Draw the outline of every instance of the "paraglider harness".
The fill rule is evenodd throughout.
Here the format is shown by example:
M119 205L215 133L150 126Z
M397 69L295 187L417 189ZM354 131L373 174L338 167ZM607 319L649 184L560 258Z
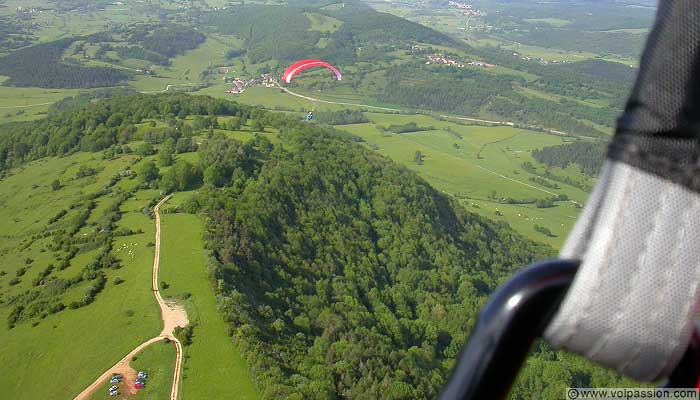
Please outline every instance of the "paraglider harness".
M649 36L635 85L610 145L605 165L581 215L560 253L561 260L546 261L522 270L495 292L485 307L440 396L441 400L505 398L533 344L541 337L554 347L576 353L633 379L648 382L665 381L667 387L697 388L700 375L700 345L695 321L700 298L700 83L696 80L700 75L700 2L696 0L667 0L659 2L655 25Z

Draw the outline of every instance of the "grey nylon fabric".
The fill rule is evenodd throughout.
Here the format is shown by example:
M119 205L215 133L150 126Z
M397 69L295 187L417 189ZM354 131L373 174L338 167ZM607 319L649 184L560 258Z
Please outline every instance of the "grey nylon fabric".
M560 254L561 258L582 260L580 269L568 293L545 333L545 338L554 346L572 351L638 380L653 381L669 375L687 348L692 334L694 313L700 297L700 195L672 182L620 162L608 161L584 210Z

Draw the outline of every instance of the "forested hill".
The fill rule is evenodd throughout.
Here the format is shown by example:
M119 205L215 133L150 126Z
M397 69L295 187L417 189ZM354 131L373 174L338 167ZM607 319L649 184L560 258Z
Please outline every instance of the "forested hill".
M236 36L244 41L248 58L255 63L271 60L286 63L302 58L319 58L343 65L351 65L357 62L357 49L366 46L378 46L388 51L395 46L406 47L418 42L467 48L450 37L424 26L390 14L377 12L360 1L354 0L342 2L332 0L327 2L300 0L290 3L289 7L273 5L244 5L232 7L225 11L210 12L200 16L199 23L202 29ZM339 29L331 33L314 31L309 30L310 23L304 12L309 11L335 18L341 23ZM321 38L328 39L328 44L321 48L316 45Z
M10 77L6 84L16 86L35 86L47 88L88 88L110 86L114 85L128 78L126 74L113 68L97 67L89 67L61 62L62 53L77 39L67 38L20 49L0 59L0 73Z
M467 212L411 172L355 144L309 126L302 126L284 135L285 146L271 151L249 146L244 152L236 145L223 140L206 142L199 151L203 169L231 183L220 189L203 190L191 208L201 207L208 218L209 244L216 256L209 263L215 274L223 313L239 343L245 350L252 371L267 398L321 399L342 398L385 398L402 399L435 398L470 331L480 307L497 282L524 265L551 254L551 248L521 239L506 224L497 224ZM224 154L246 154L250 157L228 157ZM259 169L254 160L263 160Z
M151 158L135 171L138 187L197 191L178 211L201 214L207 224L208 271L231 336L247 358L249 369L265 398L316 399L353 398L415 399L436 397L490 292L516 269L553 254L553 249L524 239L504 223L496 223L470 213L417 176L338 132L282 114L202 96L164 94L121 96L94 102L31 123L0 126L0 172L14 174L13 167L38 158L81 151L100 152L106 160L124 153L150 158L157 146L159 164L173 166L161 174ZM529 361L514 389L520 398L535 398L546 388L556 395L572 385L613 386L620 383L613 374L585 365L579 360L543 348ZM53 304L45 301L43 287L30 291L7 320L11 325L35 318ZM87 267L98 277L100 268L112 268L110 258L100 256ZM226 136L240 130L254 138L244 143ZM179 159L178 153L197 151L197 158ZM102 289L90 287L90 300ZM63 231L57 231L58 245L63 243Z

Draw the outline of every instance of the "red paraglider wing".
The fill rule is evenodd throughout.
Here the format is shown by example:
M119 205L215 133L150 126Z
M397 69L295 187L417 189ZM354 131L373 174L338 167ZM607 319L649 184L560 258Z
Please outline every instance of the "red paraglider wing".
M282 79L285 83L290 83L294 76L298 73L309 68L318 67L324 67L328 69L334 73L337 79L337 80L341 80L342 76L340 72L337 68L330 64L321 60L301 60L289 66L284 72Z

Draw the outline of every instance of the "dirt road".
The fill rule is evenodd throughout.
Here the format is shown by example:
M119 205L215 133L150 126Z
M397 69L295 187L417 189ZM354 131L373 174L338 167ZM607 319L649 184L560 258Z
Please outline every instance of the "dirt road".
M146 341L135 348L112 367L105 372L73 399L76 400L89 400L92 395L112 374L119 373L125 377L121 386L122 395L134 394L133 388L136 376L136 372L128 365L134 356L151 344L167 339L174 343L176 350L176 360L174 369L170 400L177 400L182 364L182 344L174 335L174 328L187 326L189 322L184 308L174 302L166 302L161 296L158 285L158 274L160 255L161 224L159 211L161 206L173 196L169 195L161 200L154 208L155 224L155 234L154 259L152 269L152 279L151 283L154 296L160 308L163 325L163 329L159 335Z
M154 208L154 213L156 225L155 240L155 252L153 265L152 282L152 289L161 311L163 326L160 336L168 338L175 343L176 349L176 360L173 377L170 399L175 400L177 399L181 371L182 357L182 344L173 334L175 327L186 327L189 322L185 310L180 306L173 302L165 302L160 293L158 285L158 273L160 256L161 228L161 224L159 211L161 206L173 196L169 194L159 202Z

